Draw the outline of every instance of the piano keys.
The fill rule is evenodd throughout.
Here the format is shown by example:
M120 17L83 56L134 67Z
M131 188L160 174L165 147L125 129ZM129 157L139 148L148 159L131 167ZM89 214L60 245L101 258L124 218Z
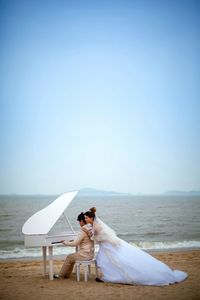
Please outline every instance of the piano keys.
M42 246L43 264L43 269L44 277L46 274L47 249L48 247L49 261L49 276L50 280L53 280L53 245L58 244L63 240L71 240L75 239L77 235L74 230L69 221L65 212L66 209L79 191L75 191L73 192L69 192L64 194L59 197L46 207L32 215L25 223L22 228L22 230L24 237L25 246L30 247L37 247ZM51 235L49 233L51 229L63 214L70 228L70 232L59 233Z

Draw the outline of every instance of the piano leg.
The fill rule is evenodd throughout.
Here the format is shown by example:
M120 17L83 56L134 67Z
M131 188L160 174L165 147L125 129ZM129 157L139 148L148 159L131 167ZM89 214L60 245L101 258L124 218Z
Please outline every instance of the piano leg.
M53 280L53 246L49 246L48 249L49 247L49 276L50 280Z
M46 273L46 246L44 246L42 247L43 259L43 274L45 277Z

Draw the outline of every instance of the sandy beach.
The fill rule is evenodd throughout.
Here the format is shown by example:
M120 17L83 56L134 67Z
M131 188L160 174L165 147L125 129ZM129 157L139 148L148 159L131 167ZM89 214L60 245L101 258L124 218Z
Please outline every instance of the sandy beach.
M187 272L189 276L184 282L177 284L163 287L149 286L140 286L105 283L97 283L95 280L94 268L92 271L92 275L90 279L86 284L83 280L83 273L80 282L76 282L76 277L74 271L70 279L62 279L50 281L48 277L42 277L42 260L18 261L0 261L0 299L9 300L17 299L22 300L28 299L31 300L57 299L80 300L89 299L116 300L125 299L146 300L152 299L156 300L173 299L195 300L200 299L200 250L187 250L189 251L166 252L152 253L153 256L168 264L172 269L179 269ZM62 260L54 260L54 271L58 272L62 264Z

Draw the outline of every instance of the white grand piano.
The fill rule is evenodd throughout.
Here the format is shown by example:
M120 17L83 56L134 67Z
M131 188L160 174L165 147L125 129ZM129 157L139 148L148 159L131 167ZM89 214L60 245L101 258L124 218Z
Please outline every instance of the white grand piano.
M43 263L44 277L46 274L46 265L47 249L48 247L49 259L49 274L50 280L53 280L53 248L54 244L58 243L63 240L73 240L77 235L73 229L71 225L65 212L65 210L78 192L74 191L75 192L69 192L62 195L55 200L49 205L36 213L29 218L25 223L22 228L22 232L24 235L25 246L32 247L36 247L41 246L43 255ZM60 233L53 235L48 234L54 225L63 214L66 220L69 225L71 232Z

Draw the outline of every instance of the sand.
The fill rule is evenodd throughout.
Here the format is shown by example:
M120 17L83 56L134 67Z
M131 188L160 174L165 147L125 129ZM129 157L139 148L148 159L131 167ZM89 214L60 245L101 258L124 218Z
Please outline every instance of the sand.
M82 300L86 299L91 300L99 299L106 300L122 300L120 299L148 300L152 299L157 300L167 300L174 299L195 300L200 299L200 250L187 250L189 251L174 252L162 253L164 252L152 253L153 256L168 264L172 268L182 270L187 272L189 276L184 282L177 284L163 287L149 286L140 286L106 283L97 283L95 280L94 269L92 269L92 275L90 279L86 284L83 280L83 273L80 282L75 281L77 280L74 271L70 279L55 279L51 282L48 277L42 277L42 260L20 261L0 261L0 299L9 300L17 299L22 300L26 299L33 300L46 300L53 299L60 300L64 299L69 300ZM54 271L58 272L62 264L62 260L54 260Z

